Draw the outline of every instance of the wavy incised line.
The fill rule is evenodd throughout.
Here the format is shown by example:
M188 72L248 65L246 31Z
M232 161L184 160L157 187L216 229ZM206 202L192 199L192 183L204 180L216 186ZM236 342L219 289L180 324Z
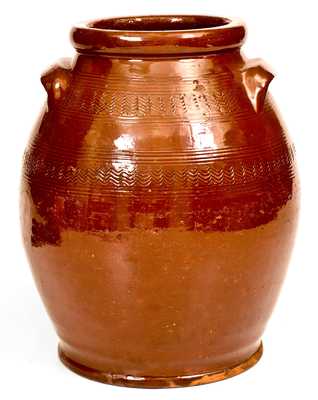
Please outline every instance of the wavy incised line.
M166 188L153 188L149 191L149 187L140 187L135 186L132 188L127 186L117 187L118 188L103 186L92 187L78 186L65 186L64 182L52 184L53 183L25 176L26 181L38 190L42 190L48 193L59 194L66 196L73 194L79 196L94 198L106 197L109 198L115 198L119 196L126 196L138 198L141 196L145 198L155 196L157 200L177 197L178 198L195 198L205 196L212 196L219 192L226 193L231 197L237 193L257 193L265 191L270 191L272 186L278 190L280 186L279 182L285 179L289 180L293 178L293 174L286 171L277 175L277 177L273 176L271 181L267 181L265 187L263 181L257 181L249 182L233 185L200 186L182 189L174 187Z
M164 92L158 87L158 92L149 87L147 92L139 92L131 88L127 93L127 85L123 86L121 90L116 90L116 88L105 87L97 88L85 85L85 88L78 87L69 92L65 100L60 105L60 111L67 115L76 112L80 117L84 118L93 115L97 118L103 118L106 116L114 116L124 118L143 117L143 118L159 116L166 118L177 117L184 115L204 115L217 117L224 116L250 114L250 106L248 102L241 103L242 91L241 89L234 87L230 84L227 89L224 85L211 88L207 86L206 91L197 94L192 88L185 92L184 87L180 88L179 93L177 90ZM174 99L173 105L170 99ZM134 106L138 103L138 107Z
M151 187L158 188L162 187L171 188L186 188L190 189L199 186L207 187L216 186L234 186L249 183L254 181L259 182L265 181L274 176L279 176L280 173L289 175L291 177L294 173L292 157L289 153L282 153L278 158L270 160L257 159L252 162L242 162L235 163L207 165L202 167L191 166L180 168L175 167L169 169L164 166L152 167L144 167L137 165L124 165L111 163L107 165L96 167L81 167L67 166L59 164L50 164L45 160L38 159L27 153L25 160L25 174L28 179L34 178L38 180L41 178L52 182L52 185L63 183L70 185L93 185L98 183L101 185L113 187L115 189L124 188L128 187L132 189L136 188L147 188Z

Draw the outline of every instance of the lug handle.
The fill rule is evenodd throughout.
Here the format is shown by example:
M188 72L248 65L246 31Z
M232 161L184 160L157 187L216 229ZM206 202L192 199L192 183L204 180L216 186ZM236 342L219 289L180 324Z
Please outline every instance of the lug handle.
M57 63L52 66L41 75L41 82L45 89L47 93L48 97L48 104L49 108L57 104L63 97L68 88L69 88L72 76L72 65L71 59L67 58L63 58L65 59L60 59Z
M274 75L268 68L262 59L249 60L242 70L243 85L254 109L257 113L261 112L263 109L266 96L268 89L270 83L274 77Z

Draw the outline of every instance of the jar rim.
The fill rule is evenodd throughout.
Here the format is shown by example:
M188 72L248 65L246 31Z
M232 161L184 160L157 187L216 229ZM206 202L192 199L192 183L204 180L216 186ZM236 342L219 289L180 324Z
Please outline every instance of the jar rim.
M209 53L239 47L243 44L246 33L245 25L238 19L231 19L217 16L199 15L147 15L143 16L120 17L95 20L73 26L71 33L72 44L79 53L87 53L114 54L125 56L130 55L142 55L146 56Z

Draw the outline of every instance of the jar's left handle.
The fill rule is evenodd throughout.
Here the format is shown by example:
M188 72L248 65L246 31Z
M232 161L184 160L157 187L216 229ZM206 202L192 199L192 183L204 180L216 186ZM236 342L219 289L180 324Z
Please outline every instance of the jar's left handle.
M72 58L64 58L57 61L58 62L52 66L41 75L41 81L47 93L48 97L48 104L49 108L54 107L63 97L65 93L69 88L72 76Z

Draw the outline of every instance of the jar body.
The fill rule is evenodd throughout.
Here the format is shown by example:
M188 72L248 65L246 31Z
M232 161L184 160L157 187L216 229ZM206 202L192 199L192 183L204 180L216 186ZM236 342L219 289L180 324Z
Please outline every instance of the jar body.
M248 366L260 356L261 337L278 295L287 267L296 228L298 207L298 184L295 169L293 147L268 95L261 110L256 110L247 94L242 75L246 62L238 50L205 56L151 59L104 57L81 55L77 57L70 85L55 104L49 104L32 136L25 155L21 200L24 241L37 286L60 338L61 358L73 369L99 380L134 386L175 386L213 381L217 372Z

